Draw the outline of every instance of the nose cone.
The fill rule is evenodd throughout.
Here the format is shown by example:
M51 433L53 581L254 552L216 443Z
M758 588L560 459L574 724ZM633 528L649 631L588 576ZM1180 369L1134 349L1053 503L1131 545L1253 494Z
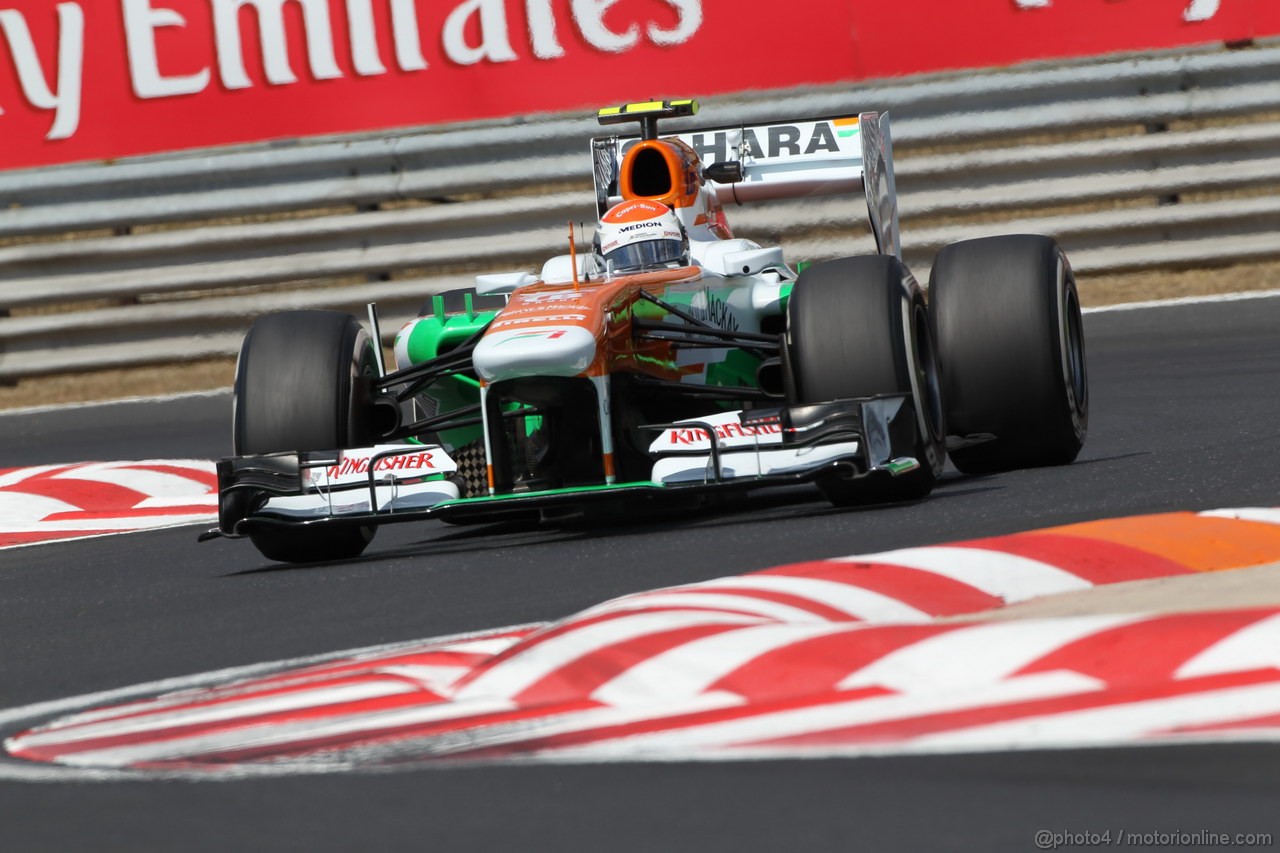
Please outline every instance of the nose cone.
M585 371L596 357L597 341L588 330L578 327L555 326L532 329L503 331L487 334L477 346L473 354L473 364L479 376L489 383L527 376L576 376Z

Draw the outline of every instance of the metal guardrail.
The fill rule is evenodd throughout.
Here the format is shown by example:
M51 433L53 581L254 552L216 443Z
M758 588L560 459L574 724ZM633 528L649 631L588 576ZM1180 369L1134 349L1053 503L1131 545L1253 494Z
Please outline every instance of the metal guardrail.
M562 246L565 220L592 217L587 139L598 131L590 119L548 117L542 120L461 126L394 135L269 145L0 174L0 240L76 233L79 238L20 242L0 249L0 305L16 315L0 318L0 380L234 354L252 316L297 306L357 309L367 300L381 303L389 334L432 292L470 284L472 269L531 268ZM1280 43L1232 51L1212 50L899 81L864 87L765 93L707 102L701 123L757 122L887 107L893 114L905 258L923 281L935 251L949 241L993 233L1034 232L1057 236L1082 274L1246 261L1280 255L1280 85ZM780 242L792 258L821 258L872 250L870 236L848 239L852 202L835 198L731 210L730 221L744 235ZM1213 200L1212 194L1242 191L1254 197ZM269 216L272 220L230 225L227 221Z

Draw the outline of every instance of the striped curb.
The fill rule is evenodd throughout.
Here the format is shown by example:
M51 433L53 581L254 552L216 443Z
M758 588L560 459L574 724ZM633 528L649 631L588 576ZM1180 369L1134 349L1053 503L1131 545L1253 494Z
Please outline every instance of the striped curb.
M180 459L127 462L95 462L0 470L0 548L217 520L217 485L214 464L208 461Z
M953 617L1095 586L1236 569L1280 562L1280 509L1241 509L1097 521L999 537L794 564L751 574L633 594L601 604L561 621L452 642L432 641L74 714L11 737L4 745L13 757L73 767L168 771L187 769L348 769L394 766L434 759L639 760L1091 746L1280 735L1280 607L1172 614L1132 613L991 622Z

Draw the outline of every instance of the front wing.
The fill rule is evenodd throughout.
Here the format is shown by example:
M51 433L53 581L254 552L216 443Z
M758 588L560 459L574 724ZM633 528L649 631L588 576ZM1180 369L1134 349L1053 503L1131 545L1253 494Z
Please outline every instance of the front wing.
M917 444L917 418L910 395L885 396L728 413L648 427L657 435L649 449L654 462L650 480L464 498L458 495L462 476L446 451L439 446L391 445L346 451L289 453L227 458L218 462L219 524L200 538L239 538L265 528L347 525L365 526L436 518L454 521L483 521L541 511L558 517L589 505L593 511L609 505L633 507L636 503L833 479L892 478L914 470L923 463L912 455Z

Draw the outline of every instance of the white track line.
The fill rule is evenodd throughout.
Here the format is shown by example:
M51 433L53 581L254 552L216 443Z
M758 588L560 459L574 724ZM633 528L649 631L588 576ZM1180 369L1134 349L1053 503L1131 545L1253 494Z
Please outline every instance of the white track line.
M1244 301L1280 297L1280 289L1271 289L1267 290L1250 291L1198 296L1193 296L1162 300L1151 300L1092 307L1082 309L1082 313L1101 313L1194 305Z
M91 531L104 531L130 532L137 530L202 523L208 523L216 518L216 514L203 511L195 514L179 514L126 516L117 518L90 518L82 520L47 521L37 520L29 523L9 524L7 518L0 524L0 534L34 534Z
M198 521L180 520L175 521L173 516L162 517L165 523L125 530L113 530L82 535L76 535L0 545L0 552L11 549L49 546L61 543L80 542L93 539L119 536L125 534L134 534L183 527L190 527L199 524L207 527L214 517L208 515L200 517ZM41 532L39 531L24 530L11 532ZM98 530L102 528L92 528Z
M222 396L231 397L231 389L218 389L210 391L189 392L177 394L156 396L135 396L110 400L70 403L28 407L4 410L0 410L0 418L42 414L123 405L158 404L188 400L211 398Z

